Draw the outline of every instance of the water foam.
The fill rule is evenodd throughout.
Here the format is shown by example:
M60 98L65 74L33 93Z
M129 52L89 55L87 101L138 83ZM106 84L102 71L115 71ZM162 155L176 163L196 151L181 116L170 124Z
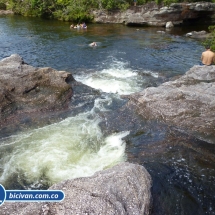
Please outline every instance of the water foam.
M93 88L101 90L102 92L111 93L117 93L123 95L130 94L136 92L141 91L142 88L140 80L141 79L139 75L136 71L132 71L130 68L126 68L127 64L123 62L115 60L111 63L109 68L82 75L76 75L75 78L76 80L81 82Z
M92 71L85 72L84 74L77 74L75 77L76 80L95 89L101 90L102 92L119 94L122 95L128 95L133 93L142 91L144 87L144 84L147 85L147 78L150 76L154 78L158 78L159 74L155 72L147 70L145 70L137 72L136 70L132 70L127 62L123 62L115 59L114 57L110 57L107 61L102 63L103 67L106 66L107 68L92 72Z
M25 134L20 134L3 140L2 144L0 146L2 154L0 168L3 170L0 179L0 183L4 184L7 180L9 178L15 174L19 177L23 177L28 184L42 184L45 182L51 184L67 179L93 175L97 171L107 168L125 160L125 142L121 139L130 132L124 132L104 137L99 127L100 118L96 117L89 117L90 113L89 112L80 114L74 117L70 117L60 122L31 131Z

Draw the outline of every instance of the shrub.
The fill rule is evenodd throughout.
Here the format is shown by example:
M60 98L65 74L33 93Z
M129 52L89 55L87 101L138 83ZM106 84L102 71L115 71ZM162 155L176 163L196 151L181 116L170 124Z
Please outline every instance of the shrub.
M210 33L210 37L209 37L204 41L203 41L202 45L206 46L210 46L212 51L214 51L215 53L215 26L209 26L209 28L208 28Z
M0 10L6 10L7 8L5 3L1 2L0 3Z

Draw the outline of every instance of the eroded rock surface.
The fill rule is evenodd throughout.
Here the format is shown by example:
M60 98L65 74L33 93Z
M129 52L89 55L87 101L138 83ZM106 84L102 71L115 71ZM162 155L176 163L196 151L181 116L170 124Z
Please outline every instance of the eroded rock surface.
M144 90L142 92L131 95L129 105L135 107L140 114L149 119L158 119L170 125L172 125L195 132L202 132L208 135L215 135L215 66L194 66L184 75L176 80L167 82L163 84L158 87L151 87Z
M26 64L20 56L16 54L4 59L0 61L0 120L2 126L6 120L9 124L10 119L14 116L25 113L26 115L35 112L44 112L48 111L61 109L66 108L68 104L72 95L72 87L66 82L70 82L73 78L71 74L64 71L57 71L51 68L36 68L32 66Z
M58 215L67 214L71 215L80 214L91 214L95 215L99 214L124 215L132 214L137 215L145 215L149 214L151 195L150 191L151 185L151 178L146 169L142 166L125 162L117 165L109 169L95 173L93 176L68 180L61 182L50 187L51 190L62 190L65 194L65 198L63 201L56 203L13 203L5 202L0 209L0 215L50 215Z
M95 10L92 13L94 17L94 21L98 23L123 23L127 25L131 25L136 24L150 26L161 26L165 27L166 23L170 21L175 25L181 25L188 21L193 21L204 22L208 24L208 21L212 21L215 13L215 3L206 2L184 3L173 3L168 6L162 6L152 2L144 5L139 5L135 7L131 7L125 11L116 10L114 11Z

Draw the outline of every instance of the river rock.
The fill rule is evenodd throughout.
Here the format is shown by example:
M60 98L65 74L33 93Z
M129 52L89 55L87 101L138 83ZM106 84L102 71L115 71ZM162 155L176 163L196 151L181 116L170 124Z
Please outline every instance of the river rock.
M126 215L130 214L139 215L145 215L149 214L151 196L150 192L151 184L151 178L146 169L142 166L125 162L117 165L109 169L97 172L93 176L68 180L61 182L50 187L50 190L61 190L65 193L65 197L63 201L56 203L18 203L20 202L13 203L5 202L0 209L0 215L44 215L48 214L52 215L73 214L91 214L95 215L97 214Z
M170 28L174 27L173 23L170 21L166 23L166 28Z
M193 31L186 34L187 37L189 37L197 39L205 39L211 36L211 34L206 32L207 31L201 30L203 31Z
M96 23L122 23L128 25L135 25L156 26L160 26L165 27L166 23L170 21L172 22L174 26L178 25L182 25L190 21L190 22L203 23L208 24L209 21L213 23L214 19L215 9L215 3L205 2L183 3L173 3L168 6L157 5L156 3L152 2L146 4L137 6L135 7L131 7L124 11L116 10L109 11L103 10L93 10L92 14Z
M194 66L183 76L175 80L164 83L157 87L149 87L141 92L130 95L129 107L136 108L141 115L148 119L156 119L171 125L173 125L187 131L204 133L206 135L215 135L215 130L215 66Z
M0 15L5 15L14 14L12 10L0 10Z
M10 56L0 61L0 115L1 127L4 123L3 122L9 123L13 122L12 119L13 117L23 113L27 115L36 112L45 112L53 110L57 110L62 109L67 107L69 102L72 95L72 87L67 83L74 79L71 74L64 71L58 71L48 67L44 68L36 68L32 66L26 64L20 56L16 54Z

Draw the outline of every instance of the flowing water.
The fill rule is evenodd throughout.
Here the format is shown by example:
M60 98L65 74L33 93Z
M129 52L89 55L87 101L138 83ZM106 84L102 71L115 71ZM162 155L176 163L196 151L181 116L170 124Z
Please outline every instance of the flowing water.
M71 105L71 112L65 117L38 127L31 127L27 129L28 125L14 134L1 132L0 143L0 182L8 189L44 189L52 184L65 179L91 175L95 172L112 166L122 161L128 160L145 166L151 175L153 181L152 194L153 200L151 214L171 215L176 214L215 214L215 185L214 144L205 142L175 128L170 128L157 122L148 122L126 108L126 99L122 99L119 95L127 95L151 86L156 86L187 71L194 65L199 63L201 53L204 49L200 42L183 36L192 30L198 30L195 26L189 28L176 28L164 34L156 32L165 30L161 28L128 27L121 25L101 25L93 24L89 25L87 30L69 29L71 23L14 16L2 16L0 20L0 59L4 58L16 53L23 57L25 62L36 67L50 67L60 70L65 70L72 73L75 79L97 90L94 95L86 94L86 100ZM91 96L93 101L91 105L86 106L86 102ZM90 47L89 43L97 41L98 47ZM199 30L206 30L206 26L198 26ZM72 107L76 106L77 112L72 111Z

